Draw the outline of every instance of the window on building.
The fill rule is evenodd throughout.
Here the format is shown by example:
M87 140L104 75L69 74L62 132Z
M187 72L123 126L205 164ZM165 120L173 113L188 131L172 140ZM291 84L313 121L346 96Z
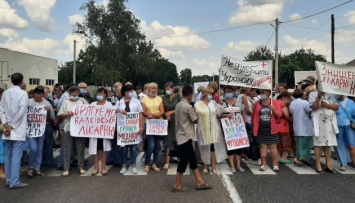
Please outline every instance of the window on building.
M38 78L29 78L29 84L32 85L39 85L40 83L40 79Z
M54 80L50 79L46 79L46 85L49 86L53 86L54 84Z

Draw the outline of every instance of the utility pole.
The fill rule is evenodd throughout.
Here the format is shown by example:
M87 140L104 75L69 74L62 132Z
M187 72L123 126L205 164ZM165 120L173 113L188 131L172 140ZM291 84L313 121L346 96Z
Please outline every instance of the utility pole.
M334 65L335 62L334 51L334 37L335 31L334 18L334 14L332 14L331 17L331 61Z
M73 83L76 84L76 40L74 40L74 53L73 68Z
M279 61L278 46L278 32L279 22L278 17L275 21L275 55L276 53L275 60L275 85L278 84L279 67L278 66Z

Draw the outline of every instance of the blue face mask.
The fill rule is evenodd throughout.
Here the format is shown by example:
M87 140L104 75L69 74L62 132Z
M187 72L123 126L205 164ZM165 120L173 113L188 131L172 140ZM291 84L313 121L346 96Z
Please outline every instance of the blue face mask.
M212 99L212 95L208 95L207 99L208 97L208 101L211 101Z
M170 96L172 92L170 91L172 90L167 90L165 91L166 95Z
M77 96L70 96L69 98L74 101L76 101L80 98Z
M100 95L96 96L97 101L101 101L105 98L102 96L98 96Z
M230 99L233 98L234 94L232 93L226 93L225 96L226 99Z
M87 92L88 91L84 89L80 89L80 93L82 94L86 94Z
M134 98L135 95L134 92L130 92L129 95L130 98Z
M48 93L47 98L50 99L52 95L52 93Z

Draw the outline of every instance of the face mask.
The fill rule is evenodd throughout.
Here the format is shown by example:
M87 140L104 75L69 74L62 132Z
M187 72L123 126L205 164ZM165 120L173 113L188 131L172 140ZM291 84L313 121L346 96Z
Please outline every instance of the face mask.
M96 96L97 101L101 101L105 98L103 96Z
M52 95L52 93L48 93L47 98L50 99Z
M211 101L212 99L212 95L208 95L207 99L208 97L208 101Z
M167 90L165 91L166 95L170 96L172 92L170 91L172 90Z
M87 93L87 90L83 89L80 89L80 93L83 94Z
M233 96L233 93L226 93L225 96L226 99L230 99L233 98L234 94Z
M261 94L260 97L260 99L264 100L267 99L266 95L265 94Z
M72 100L76 101L80 98L77 96L70 96L69 98Z
M150 97L151 96L154 97L158 94L154 93L149 92Z
M134 92L130 92L129 94L129 98L133 98L135 96Z

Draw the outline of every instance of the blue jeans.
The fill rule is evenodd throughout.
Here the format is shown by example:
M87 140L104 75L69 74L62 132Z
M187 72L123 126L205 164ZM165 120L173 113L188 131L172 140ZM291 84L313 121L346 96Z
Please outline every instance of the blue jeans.
M38 171L40 170L40 168L42 160L42 154L44 139L44 135L40 136L42 137L27 138L29 145L30 150L29 151L29 168Z
M54 165L53 154L54 141L53 132L53 128L51 124L47 124L46 127L44 136L44 140L42 156L42 165L52 166Z
M151 161L151 155L153 152L153 162L151 163L156 164L157 162L160 149L160 142L162 137L161 136L153 135L147 135L147 146L146 155L145 164L146 166L150 165Z
M64 153L62 141L61 142L61 146L59 155L57 159L57 168L63 168L64 166L64 155L63 155ZM62 137L64 135L64 131L65 130L61 129L59 131Z
M134 145L129 145L122 147L121 148L123 152L122 155L123 153L122 160L122 165L125 166L127 165L128 149L129 147L130 149L130 155L131 165L134 166L136 165L137 153L137 146L136 144Z
M20 175L21 157L22 157L24 141L14 141L6 140L5 143L5 168L6 184L10 186L10 188L16 186L20 184L20 179L19 181Z
M338 146L334 147L336 154L337 152L338 159L337 159L339 163L343 166L347 166L347 163L352 161L350 156L349 149L348 151L346 140L348 135L349 136L353 134L351 134L352 129L351 129L350 125L346 125L348 126L338 126L339 132L336 137L337 141L337 145Z

